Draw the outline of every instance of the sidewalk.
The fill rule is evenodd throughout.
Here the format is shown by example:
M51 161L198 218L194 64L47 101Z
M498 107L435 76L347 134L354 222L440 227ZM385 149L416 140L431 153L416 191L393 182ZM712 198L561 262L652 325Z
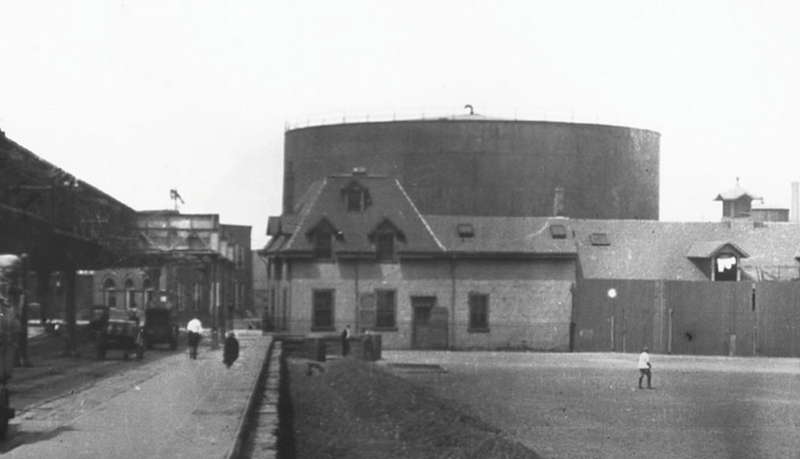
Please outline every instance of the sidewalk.
M202 348L197 360L190 360L187 353L170 356L102 381L85 391L46 403L14 420L22 431L39 431L38 435L30 437L32 441L14 448L11 453L14 458L91 458L104 457L127 458L226 458L233 444L254 383L265 360L271 337L261 336L261 332L237 331L241 347L240 359L228 370L222 363L222 349Z

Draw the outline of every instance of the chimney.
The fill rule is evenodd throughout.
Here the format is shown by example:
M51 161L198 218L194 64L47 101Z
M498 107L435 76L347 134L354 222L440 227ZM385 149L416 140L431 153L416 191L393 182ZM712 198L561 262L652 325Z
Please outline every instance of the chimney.
M791 182L791 199L790 222L800 222L800 182Z
M564 216L564 187L555 187L554 200L553 215L558 217L559 216Z

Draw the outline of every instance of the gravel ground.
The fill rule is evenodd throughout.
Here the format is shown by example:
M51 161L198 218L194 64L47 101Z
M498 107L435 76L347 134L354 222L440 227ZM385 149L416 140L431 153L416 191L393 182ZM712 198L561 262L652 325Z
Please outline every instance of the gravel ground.
M637 390L636 354L579 354L400 352L384 351L382 366L409 381L427 388L439 396L467 406L466 410L546 458L616 458L653 457L673 459L704 458L770 458L797 457L800 445L796 424L800 422L800 359L759 359L652 355L655 390ZM440 371L424 371L420 365L439 365ZM396 364L412 364L411 371Z
M539 457L536 453L505 437L502 431L468 412L460 404L437 397L430 390L391 374L379 365L355 359L332 359L320 364L322 371L313 368L309 376L308 360L288 358L294 419L295 456L299 459L349 458L482 458L534 459Z

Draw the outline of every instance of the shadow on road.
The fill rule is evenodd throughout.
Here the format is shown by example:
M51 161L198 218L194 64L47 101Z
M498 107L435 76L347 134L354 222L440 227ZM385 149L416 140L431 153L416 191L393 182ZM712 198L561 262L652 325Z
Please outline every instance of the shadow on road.
M65 432L73 431L74 429L70 426L60 426L47 431L22 431L14 433L12 437L9 439L0 443L0 454L6 453L24 444L32 444L37 442L50 440Z

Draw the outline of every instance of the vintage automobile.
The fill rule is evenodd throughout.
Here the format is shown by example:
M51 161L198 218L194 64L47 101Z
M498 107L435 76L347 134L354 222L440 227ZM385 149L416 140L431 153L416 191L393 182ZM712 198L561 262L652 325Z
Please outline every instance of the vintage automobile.
M109 307L100 305L98 306L93 306L90 311L89 324L88 322L87 330L88 336L90 340L95 340L99 334L101 330L105 328L105 326L109 319Z
M137 361L143 358L145 349L142 328L139 323L139 319L135 317L131 317L127 312L109 309L109 318L105 325L97 335L96 342L97 360L104 360L108 350L121 350L123 353L123 359L128 360L131 354L135 354Z
M145 314L143 327L144 341L147 349L151 349L157 344L167 344L171 350L176 350L178 345L179 329L178 324L172 309L156 307L145 310Z

